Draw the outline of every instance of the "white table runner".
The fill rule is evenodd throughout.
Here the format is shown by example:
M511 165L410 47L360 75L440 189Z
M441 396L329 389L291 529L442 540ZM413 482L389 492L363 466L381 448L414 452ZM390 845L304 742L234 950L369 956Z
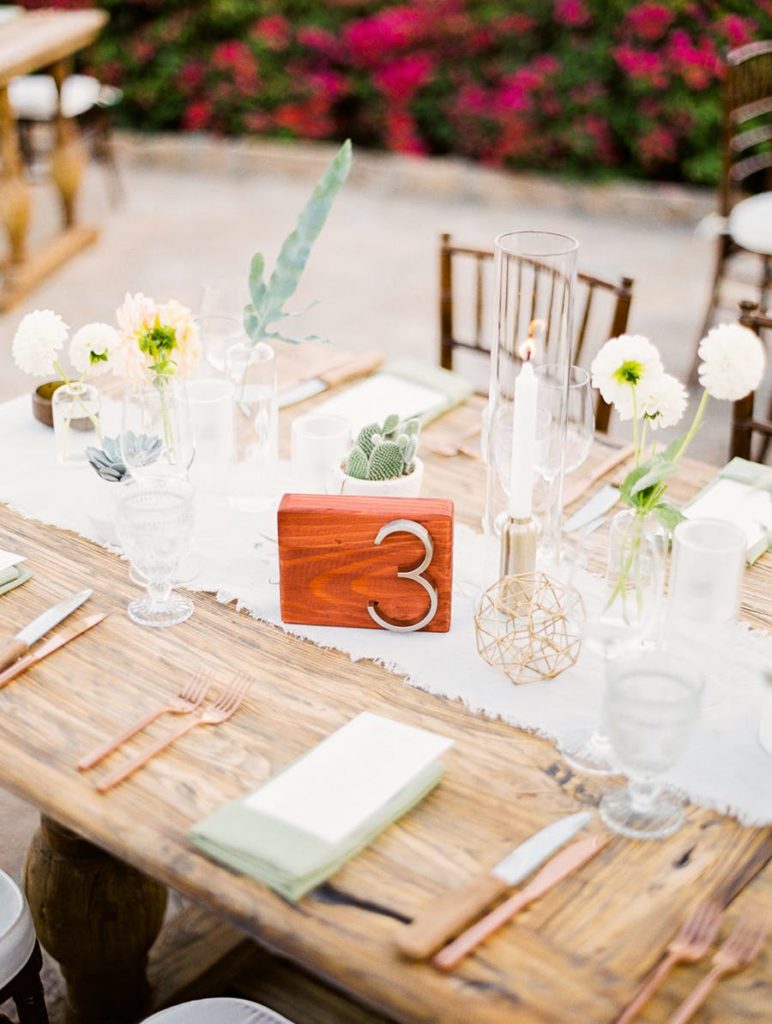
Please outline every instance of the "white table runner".
M456 527L453 625L449 634L398 634L375 630L285 625L280 620L277 555L275 513L247 514L231 510L223 500L199 494L194 554L199 571L190 589L215 593L221 602L235 601L257 619L280 625L287 632L347 653L353 660L372 659L405 677L407 683L434 694L459 700L472 710L556 740L576 727L595 725L599 718L603 692L602 666L591 652L584 650L576 666L553 680L516 686L484 663L476 653L473 614L480 587L480 568L497 555L485 548L485 539L464 526ZM693 644L694 655L708 674L702 714L683 757L665 779L696 803L737 817L742 824L757 825L772 823L772 759L760 746L758 734L761 701L765 693L764 670L772 667L772 637L739 624L708 632ZM104 537L89 515L89 509L103 513L110 506L116 485L106 484L88 467L73 470L55 462L53 432L32 419L29 394L0 406L0 500L24 515L104 544ZM585 600L592 600L597 585L587 576ZM513 731L513 754L518 735Z

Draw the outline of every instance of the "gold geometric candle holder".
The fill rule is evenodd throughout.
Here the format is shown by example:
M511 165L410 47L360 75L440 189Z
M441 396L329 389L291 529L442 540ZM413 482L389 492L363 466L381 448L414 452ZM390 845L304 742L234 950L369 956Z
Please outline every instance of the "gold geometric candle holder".
M552 678L577 662L582 641L571 624L567 610L571 604L583 605L578 593L542 573L535 572L503 577L483 593L475 617L475 627L478 652L486 662L506 675L515 684ZM572 616L576 622L581 616Z

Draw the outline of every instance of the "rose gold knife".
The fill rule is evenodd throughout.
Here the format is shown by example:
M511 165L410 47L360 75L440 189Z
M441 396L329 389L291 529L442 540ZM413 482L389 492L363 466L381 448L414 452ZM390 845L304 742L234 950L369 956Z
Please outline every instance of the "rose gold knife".
M61 633L51 638L37 648L34 652L21 657L0 675L0 689L26 670L64 645L86 632L106 618L110 612L94 614L83 619L75 629L68 632Z
M507 923L521 910L553 888L556 884L581 867L596 855L610 840L604 836L593 836L579 840L556 855L543 867L530 883L469 928L437 954L431 961L434 966L443 971L452 971L469 953L503 925Z

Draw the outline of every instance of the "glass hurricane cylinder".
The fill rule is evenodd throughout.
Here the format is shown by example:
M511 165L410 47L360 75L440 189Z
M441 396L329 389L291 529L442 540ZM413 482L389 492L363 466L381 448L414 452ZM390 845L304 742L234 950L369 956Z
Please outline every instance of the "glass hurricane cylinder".
M498 535L507 515L509 500L497 467L502 461L496 450L501 444L503 423L513 423L516 382L523 366L527 342L531 348L531 361L536 367L550 363L561 395L555 412L557 433L564 439L567 420L568 389L573 345L573 314L578 244L573 238L558 233L535 231L518 231L500 235L495 242L495 262L497 325L492 347L485 452L488 467L485 510L483 526L486 533ZM562 500L562 460L560 456L554 488L554 498L559 510Z
M99 417L100 409L100 400L99 393L93 385L78 382L63 384L54 391L52 399L52 414L55 437L57 459L61 464L73 466L84 465L87 461L86 448L90 446L101 447L102 435Z

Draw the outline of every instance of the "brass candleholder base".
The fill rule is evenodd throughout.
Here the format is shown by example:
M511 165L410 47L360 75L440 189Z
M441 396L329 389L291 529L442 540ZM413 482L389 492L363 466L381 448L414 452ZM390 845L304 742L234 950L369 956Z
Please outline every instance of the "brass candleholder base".
M483 594L475 616L475 627L478 652L486 662L503 673L515 684L553 678L577 661L582 641L569 622L568 609L573 603L583 606L578 593L541 573L525 573L514 576L505 576Z
M533 573L535 569L537 546L537 535L536 526L532 517L522 518L517 518L510 515L502 528L501 537L500 566L500 577L514 576Z

